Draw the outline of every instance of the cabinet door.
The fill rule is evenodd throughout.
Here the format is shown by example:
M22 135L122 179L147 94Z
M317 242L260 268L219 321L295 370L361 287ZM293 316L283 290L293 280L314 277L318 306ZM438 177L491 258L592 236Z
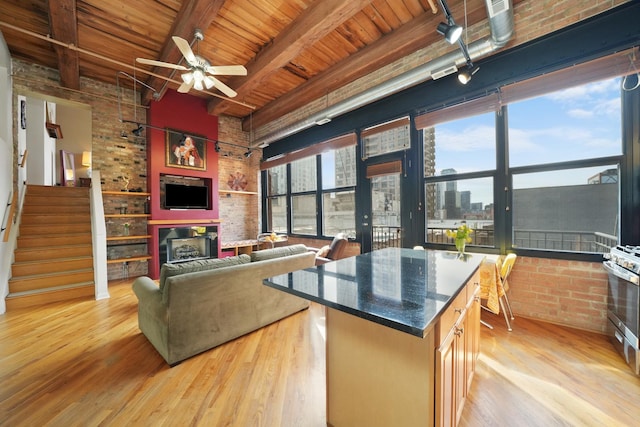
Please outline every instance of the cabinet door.
M464 325L466 321L466 311L464 311L436 352L436 385L437 389L436 396L436 425L449 427L457 425L464 404L466 383L465 368L465 348Z
M467 349L465 368L466 385L465 390L465 395L468 394L475 371L477 359L480 351L480 316L481 310L479 297L476 292L469 302L469 305L467 309L467 319L465 328L465 337Z
M446 427L454 425L456 411L455 402L455 397L456 347L458 343L457 336L451 331L436 352L436 426Z

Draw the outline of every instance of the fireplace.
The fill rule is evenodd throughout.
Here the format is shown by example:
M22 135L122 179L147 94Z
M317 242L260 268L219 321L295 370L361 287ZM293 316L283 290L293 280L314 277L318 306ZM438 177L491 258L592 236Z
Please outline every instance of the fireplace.
M218 226L187 226L185 227L158 228L159 256L159 266L165 263L177 263L201 259L218 258Z

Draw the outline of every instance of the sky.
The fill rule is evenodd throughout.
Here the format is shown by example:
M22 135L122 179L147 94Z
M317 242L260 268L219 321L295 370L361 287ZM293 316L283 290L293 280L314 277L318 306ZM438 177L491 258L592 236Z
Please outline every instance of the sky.
M616 78L567 89L544 96L510 104L508 112L510 167L525 166L622 154L621 133L620 79ZM490 113L436 126L436 170L438 175L442 169L455 168L458 173L495 169L495 146L494 115ZM586 184L589 178L607 167L599 167L576 170L514 177L514 188L525 188L564 185ZM458 191L470 190L472 202L491 202L492 196L485 186L472 186L470 182L459 182Z

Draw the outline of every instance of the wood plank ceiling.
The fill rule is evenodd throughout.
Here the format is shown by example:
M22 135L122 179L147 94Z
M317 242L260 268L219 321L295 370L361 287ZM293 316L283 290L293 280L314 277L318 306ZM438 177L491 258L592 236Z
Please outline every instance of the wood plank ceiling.
M205 39L192 46L194 51L215 65L245 65L248 76L223 76L218 78L239 93L232 103L213 88L206 92L191 90L192 94L208 98L209 113L231 115L247 119L252 110L243 104L255 106L251 118L253 127L259 127L277 118L418 50L442 40L436 29L438 23L446 20L437 0L138 0L134 1L72 0L0 0L0 27L12 56L59 70L61 85L78 90L81 76L115 84L117 74L122 71L135 75L162 95L167 88L178 89L181 73L166 68L145 66L134 61L138 57L178 64L183 58L170 36L177 35L190 42L194 41L194 29L201 28ZM488 19L484 0L449 0L449 7L457 23L471 25ZM145 105L154 100L153 93L139 85Z

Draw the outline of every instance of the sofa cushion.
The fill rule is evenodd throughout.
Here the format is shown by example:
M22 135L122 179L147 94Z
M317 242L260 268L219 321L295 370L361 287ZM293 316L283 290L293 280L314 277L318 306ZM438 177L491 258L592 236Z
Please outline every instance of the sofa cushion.
M162 265L159 283L160 291L163 291L166 279L170 277L182 274L209 270L237 265L245 264L251 262L249 255L243 254L237 256L222 258L217 258L201 260L189 261L181 263L170 264L166 263Z
M303 244L294 244L296 245L285 246L276 248L268 249L257 251L251 252L251 261L253 262L262 261L270 259L283 257L303 253L309 251L307 247Z

